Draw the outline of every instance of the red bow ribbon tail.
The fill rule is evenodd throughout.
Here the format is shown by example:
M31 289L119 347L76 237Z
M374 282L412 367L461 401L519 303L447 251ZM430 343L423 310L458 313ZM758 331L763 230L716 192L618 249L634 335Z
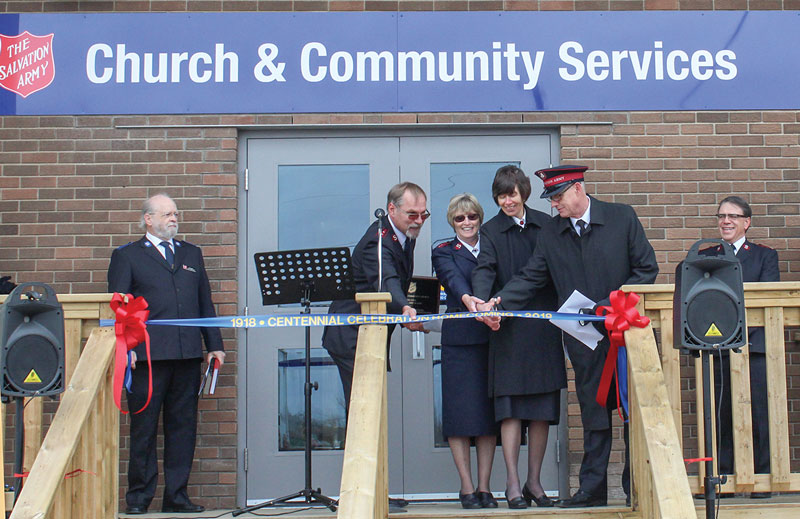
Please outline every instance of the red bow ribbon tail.
M604 365L595 401L601 406L605 407L610 389L611 380L613 375L617 375L617 360L619 348L626 347L624 336L624 332L630 329L631 325L642 328L650 324L650 319L639 314L635 307L641 297L634 293L627 294L619 289L609 295L610 306L599 306L596 311L596 315L605 317L604 324L610 338L610 347ZM620 406L619 376L616 376L616 392L618 411Z
M152 371L149 336L145 323L149 316L148 304L143 297L134 297L130 294L124 295L116 292L111 299L110 306L115 315L115 333L116 337L115 362L113 386L114 402L121 412L128 414L121 407L121 397L124 380L124 375L128 365L128 352L141 343L145 343L146 354L148 365L148 394L146 402L135 414L139 413L146 408L152 398Z

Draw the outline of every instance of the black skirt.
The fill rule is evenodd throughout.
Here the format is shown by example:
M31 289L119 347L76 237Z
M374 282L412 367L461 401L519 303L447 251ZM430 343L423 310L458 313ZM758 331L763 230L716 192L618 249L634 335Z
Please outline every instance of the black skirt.
M533 421L545 421L553 425L558 424L560 419L560 389L552 392L527 395L510 395L494 397L494 413L497 420L501 421L508 418L512 418Z
M488 344L458 346L442 345L442 416L444 437L497 435L498 429L494 416L493 404L488 395Z

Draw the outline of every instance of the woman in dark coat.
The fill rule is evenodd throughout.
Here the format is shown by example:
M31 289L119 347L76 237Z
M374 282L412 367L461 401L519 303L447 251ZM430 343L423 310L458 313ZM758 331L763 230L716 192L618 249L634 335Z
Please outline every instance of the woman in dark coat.
M497 504L490 491L489 483L496 444L497 429L491 400L485 391L488 384L487 372L489 328L474 319L450 319L442 322L442 405L443 433L448 440L461 482L459 497L463 508L496 508ZM483 219L483 210L475 197L467 192L451 198L446 218L457 234L452 241L443 243L433 250L432 263L438 278L447 292L447 313L467 311L461 299L472 294L470 278L476 263L480 246L479 229ZM475 437L478 467L478 488L473 487L470 463L470 437Z
M509 319L498 331L491 334L489 364L489 392L493 400L496 420L501 421L501 438L507 473L506 497L510 508L525 508L534 502L541 507L553 506L553 502L545 493L540 481L541 468L546 448L549 426L559 422L561 389L566 387L566 371L560 333L553 325L543 320ZM518 166L506 165L497 171L492 188L493 198L500 208L499 213L482 227L480 256L472 275L473 295L485 300L504 286L527 262L534 250L539 230L550 218L547 214L529 208L524 204L531 192L530 180ZM523 424L527 424L528 442L528 470L526 483L521 487L517 469ZM554 287L549 286L538 294L529 310L553 310L557 307Z

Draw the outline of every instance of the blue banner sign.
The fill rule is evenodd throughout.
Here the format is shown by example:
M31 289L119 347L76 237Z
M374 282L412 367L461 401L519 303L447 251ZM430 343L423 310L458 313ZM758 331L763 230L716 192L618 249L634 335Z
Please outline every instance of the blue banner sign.
M795 50L800 47L800 11L768 11L660 12L631 12L191 13L40 14L0 14L0 115L91 114L146 114L363 112L681 110L797 109L800 105L800 70Z

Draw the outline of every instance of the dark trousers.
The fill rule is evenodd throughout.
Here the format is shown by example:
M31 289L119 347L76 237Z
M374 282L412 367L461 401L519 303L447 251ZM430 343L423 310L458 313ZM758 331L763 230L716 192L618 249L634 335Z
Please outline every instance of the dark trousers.
M758 474L770 474L769 427L767 389L766 358L764 353L751 352L749 357L754 461L754 472ZM720 355L714 355L714 374L715 396L719 411L719 422L717 426L717 443L719 463L719 473L724 474L732 474L734 470L733 441L733 425L731 401L730 367L729 356L737 353L722 353L720 364Z
M607 496L607 470L612 444L612 428L597 430L584 429L584 452L579 475L580 489L595 496ZM626 495L630 495L629 435L628 424L624 423L624 438L625 448L624 467L622 475L622 486Z
M134 415L146 402L148 387L148 373L146 361L139 360L133 374L132 392L127 395L130 413L130 455L126 501L129 506L149 506L155 494L158 476L156 446L159 414L163 408L164 450L164 465L165 484L163 501L165 505L185 504L189 502L187 486L195 449L197 418L198 391L200 382L200 358L196 359L153 361L153 394L148 407L140 413Z
M349 416L350 398L351 394L355 359L353 358L336 355L329 352L329 354L338 368L343 389L346 407L346 416Z

